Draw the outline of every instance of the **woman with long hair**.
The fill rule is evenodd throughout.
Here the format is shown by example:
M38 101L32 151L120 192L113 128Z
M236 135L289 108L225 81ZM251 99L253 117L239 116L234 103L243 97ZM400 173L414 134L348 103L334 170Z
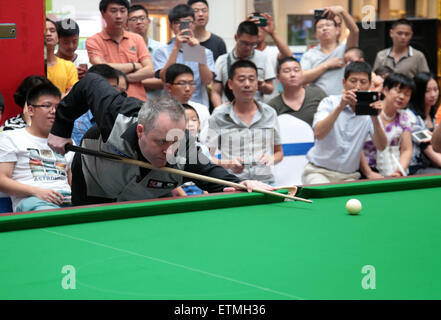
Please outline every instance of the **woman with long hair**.
M435 123L435 117L438 107L440 97L438 84L436 78L433 74L426 72L417 73L414 79L416 85L416 89L412 95L411 104L409 115L411 123L412 133L424 130L434 131ZM409 169L410 174L418 174L441 173L441 154L434 151L432 147L430 138L422 141L413 137L413 151L411 163Z

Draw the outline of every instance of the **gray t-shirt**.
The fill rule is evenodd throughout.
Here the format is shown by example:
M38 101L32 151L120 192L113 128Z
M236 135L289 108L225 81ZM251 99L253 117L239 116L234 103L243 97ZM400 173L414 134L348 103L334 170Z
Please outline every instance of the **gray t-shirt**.
M327 96L325 92L321 89L317 87L305 87L305 97L303 102L299 110L297 111L294 110L285 103L283 99L281 94L271 100L268 104L275 109L278 115L285 114L289 114L307 122L311 127L313 123L314 115L321 100Z
M320 49L320 45L317 46L307 51L302 57L300 63L303 70L307 70L315 68L321 64L333 58L339 57L343 59L346 47L345 43L340 43L336 49L329 54L323 53ZM344 67L341 68L331 69L322 74L320 77L315 80L312 84L324 90L327 95L337 95L342 94L343 88L342 81L344 77Z
M258 72L258 79L266 81L275 79L276 77L275 71L273 67L269 57L263 53L255 49L253 53L247 60L252 61L256 65ZM216 76L214 80L215 82L222 83L224 88L228 80L228 70L230 66L240 59L235 56L234 49L230 52L220 56L216 61L215 70ZM258 101L263 101L263 96L260 91L256 91L255 98ZM223 92L222 99L223 103L229 101Z
M258 164L259 159L262 154L268 154L272 155L274 152L274 146L281 144L280 130L277 116L275 110L269 106L263 103L257 103L258 108L250 124L244 124L234 111L233 104L227 103L215 108L209 120L209 134L207 146L220 151L222 159L235 159L239 157L243 159L244 169L242 173L235 175L242 180L258 180L267 183L274 183L273 166L267 167Z

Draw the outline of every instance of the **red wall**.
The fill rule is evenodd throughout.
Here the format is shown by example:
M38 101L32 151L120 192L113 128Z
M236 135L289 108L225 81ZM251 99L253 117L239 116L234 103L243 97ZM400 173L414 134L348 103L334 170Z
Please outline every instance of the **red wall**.
M5 100L5 111L2 118L2 123L7 119L21 112L21 108L14 104L13 95L16 89L24 78L30 75L37 74L44 75L44 11L43 4L44 0L30 0L8 1L6 5L3 0L0 6L0 23L15 23L17 26L17 39L0 39L0 90Z

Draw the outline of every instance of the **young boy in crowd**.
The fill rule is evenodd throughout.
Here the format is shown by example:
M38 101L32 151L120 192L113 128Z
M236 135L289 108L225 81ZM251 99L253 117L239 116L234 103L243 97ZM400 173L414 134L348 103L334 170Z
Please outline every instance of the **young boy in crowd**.
M14 212L52 209L70 205L71 190L70 185L71 177L69 168L74 154L70 153L63 156L52 151L46 142L55 118L55 112L60 101L61 93L54 85L49 83L36 86L28 93L27 103L32 121L30 127L0 132L0 190L11 196Z
M200 129L200 122L199 117L197 111L193 107L188 104L183 104L186 115L186 128L191 136L196 139L196 145L200 153L204 154L207 158L211 158L208 147L203 144L199 141ZM203 191L199 188L192 182L188 182L184 184L183 183L182 187L178 188L178 194L183 196L184 195L194 195L206 193L208 192Z

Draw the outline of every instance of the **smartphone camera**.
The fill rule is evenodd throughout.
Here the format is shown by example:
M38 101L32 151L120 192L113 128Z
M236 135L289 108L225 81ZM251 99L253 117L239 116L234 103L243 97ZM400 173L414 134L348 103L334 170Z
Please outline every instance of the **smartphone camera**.
M314 19L317 20L323 17L324 17L324 11L326 10L322 9L315 9L314 12Z
M378 109L377 109L370 107L370 104L375 102L379 100L379 93L375 91L357 91L356 94L357 103L355 107L355 111L356 115L378 115Z
M261 16L261 14L256 12L254 14L253 12L253 17L251 18L255 19L259 19L259 23L257 24L259 27L263 27L267 26L267 19L265 17Z
M184 21L180 21L180 29L181 31L185 29L189 29L190 27L190 25L191 21L189 20L182 20ZM190 32L187 31L182 34L189 35L190 35Z

